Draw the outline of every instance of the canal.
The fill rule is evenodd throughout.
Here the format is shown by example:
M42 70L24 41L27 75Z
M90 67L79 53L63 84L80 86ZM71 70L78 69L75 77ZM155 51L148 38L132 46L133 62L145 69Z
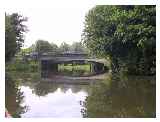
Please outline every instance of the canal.
M33 80L28 75L25 79L26 76L19 78L13 79L7 75L6 81L7 79L6 86L6 107L10 113L14 117L30 118L43 117L51 117L55 118L72 117L82 118L86 117L93 118L121 117L156 117L156 90L155 77L144 77L136 76L120 78L119 75L114 75L106 74L106 78L104 80L100 80L100 79L95 82L90 83L91 80L85 81L89 84L78 83L74 84L75 83L68 83L70 84L64 82L58 83L58 79L56 79L56 82L47 81L43 81L42 79ZM16 82L15 80L20 80L21 82L17 84L13 84L13 81ZM77 82L75 79L73 82Z

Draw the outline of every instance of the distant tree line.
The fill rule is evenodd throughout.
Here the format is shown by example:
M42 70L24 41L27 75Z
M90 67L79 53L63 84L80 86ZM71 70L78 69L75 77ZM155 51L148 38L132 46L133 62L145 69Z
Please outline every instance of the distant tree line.
M82 35L84 44L95 54L98 56L110 58L111 62L112 72L118 72L122 70L130 74L149 75L155 75L156 71L156 5L126 5L121 6L121 5L114 6L98 5L91 9L88 13L85 18L85 27Z
M32 53L35 52L39 54L51 52L56 54L56 53L71 52L81 52L83 53L88 51L86 47L80 42L75 42L71 45L68 44L64 42L62 42L60 46L57 46L57 45L53 43L49 43L48 41L42 40L37 40L35 44L33 44L28 48L22 50L22 52L28 53Z

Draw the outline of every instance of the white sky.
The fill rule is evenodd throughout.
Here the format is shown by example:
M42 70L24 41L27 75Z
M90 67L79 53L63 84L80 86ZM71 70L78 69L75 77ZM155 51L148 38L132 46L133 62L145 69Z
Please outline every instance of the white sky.
M58 45L58 46L64 41L69 44L71 44L74 42L79 41L81 40L81 36L83 29L84 24L85 16L89 9L90 9L95 6L94 5L88 4L84 4L75 6L77 5L61 6L62 5L46 8L25 8L21 9L21 8L7 9L6 12L9 13L17 12L21 14L26 17L28 17L28 21L24 23L28 27L29 31L25 34L25 41L24 46L27 47L31 46L33 44L39 39L48 40L46 41L52 42Z
M88 11L90 9L96 5L99 4L103 5L106 4L110 5L117 4L117 1L119 1L119 0L5 0L4 5L5 11L9 13L17 12L23 15L24 16L28 17L28 22L25 24L28 26L29 32L25 34L26 36L24 47L28 47L32 44L35 43L36 40L41 39L46 40L50 42L57 43L55 44L59 45L64 41L68 43L69 44L71 44L76 41L80 41L81 40L81 36L84 24L83 24L85 16L85 15ZM119 2L119 4L125 5L126 4L134 4L129 0L122 0L121 3ZM134 0L137 1L141 1L140 4L144 4L144 0ZM147 0L145 1L149 1L151 0Z

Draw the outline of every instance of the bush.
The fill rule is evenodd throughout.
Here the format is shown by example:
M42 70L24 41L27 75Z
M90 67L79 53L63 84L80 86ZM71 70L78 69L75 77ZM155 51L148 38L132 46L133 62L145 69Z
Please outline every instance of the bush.
M15 64L16 70L17 71L25 71L23 72L28 71L29 71L29 69L28 64L24 63L23 64L21 63L17 63Z
M28 63L20 61L15 61L14 63L10 63L6 64L6 71L13 71L28 72L34 72L38 71L38 63L32 62L28 62Z
M30 66L30 70L31 72L35 72L38 71L38 64L35 64L31 63Z

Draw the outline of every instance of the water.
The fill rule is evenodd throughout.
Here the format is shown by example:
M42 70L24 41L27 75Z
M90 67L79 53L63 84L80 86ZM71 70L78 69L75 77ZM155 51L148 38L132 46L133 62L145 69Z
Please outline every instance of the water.
M81 112L83 108L83 103L85 99L88 94L87 89L88 85L81 85L63 84L59 84L47 82L35 82L37 83L31 82L27 82L29 83L22 83L17 87L19 88L13 87L11 89L10 85L7 86L6 97L6 108L7 106L9 112L15 117L31 118L48 117L60 118L67 117L81 118L83 117L81 113Z
M122 80L117 78L116 79L112 79L111 83L104 82L95 84L91 87L91 91L89 95L86 100L86 104L85 106L86 110L83 114L83 117L99 118L103 118L110 117L108 118L118 117L135 118L149 118L156 117L156 90L155 85L152 80L152 83L150 83L151 79L145 78L147 77L141 78L140 77L136 78L132 77L132 78L120 81Z
M35 94L34 95L31 88L25 86L21 86L21 90L24 94L25 98L25 100L24 104L26 104L29 106L29 110L26 113L22 114L22 117L60 117L82 117L81 112L82 106L80 105L80 101L84 101L85 97L87 96L87 92L86 92L83 90L81 90L76 93L73 92L71 88L69 88L64 92L60 87L58 88L53 92L46 94L48 95L43 96L39 96Z
M117 117L156 117L156 90L155 79L150 78L146 77L133 77L122 80L115 76L110 78L111 79L101 80L97 81L97 83L85 85L71 84L62 84L40 81L35 82L31 82L23 81L20 85L16 86L11 83L13 83L12 79L7 79L11 82L6 81L6 107L13 117L33 118L40 117L66 118L67 117L71 118L94 117L98 118Z

